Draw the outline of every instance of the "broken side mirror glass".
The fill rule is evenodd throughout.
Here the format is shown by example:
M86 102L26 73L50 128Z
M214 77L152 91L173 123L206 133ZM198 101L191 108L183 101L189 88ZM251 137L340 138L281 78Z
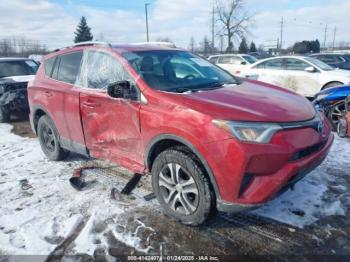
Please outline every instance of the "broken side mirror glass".
M137 95L136 88L128 81L119 81L108 85L107 90L108 95L113 98L123 98L133 100L137 100Z

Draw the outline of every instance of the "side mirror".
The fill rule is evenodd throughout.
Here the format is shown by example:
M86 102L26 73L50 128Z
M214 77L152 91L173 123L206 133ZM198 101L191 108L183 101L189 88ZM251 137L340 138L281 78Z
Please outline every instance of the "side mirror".
M317 72L316 68L315 68L312 66L308 67L307 67L303 70L310 73L312 73Z
M135 91L132 87L129 81L119 81L108 85L107 90L108 95L113 98L122 98L135 100L137 99L137 95Z
M246 65L248 63L246 61L242 61L241 64L242 65Z

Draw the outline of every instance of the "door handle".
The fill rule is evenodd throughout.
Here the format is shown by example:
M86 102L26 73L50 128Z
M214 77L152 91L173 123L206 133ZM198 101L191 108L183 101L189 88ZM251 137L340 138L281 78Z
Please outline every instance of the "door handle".
M45 90L44 95L48 97L52 97L53 95L51 91L46 91Z
M100 103L96 103L87 101L86 102L82 102L82 106L91 108L100 107L101 105Z

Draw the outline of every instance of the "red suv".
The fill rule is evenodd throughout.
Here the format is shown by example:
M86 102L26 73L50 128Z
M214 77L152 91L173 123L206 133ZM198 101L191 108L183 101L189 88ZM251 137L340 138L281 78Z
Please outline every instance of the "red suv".
M330 131L330 126L324 116L318 113L306 99L294 93L272 85L252 80L239 80L211 63L187 51L175 48L153 45L113 45L102 43L82 43L45 56L34 81L29 84L30 117L33 130L38 134L42 150L50 160L62 160L69 151L116 163L136 173L151 174L154 192L165 213L186 224L197 225L203 223L212 210L236 212L258 207L294 183L322 162L331 147L334 138Z

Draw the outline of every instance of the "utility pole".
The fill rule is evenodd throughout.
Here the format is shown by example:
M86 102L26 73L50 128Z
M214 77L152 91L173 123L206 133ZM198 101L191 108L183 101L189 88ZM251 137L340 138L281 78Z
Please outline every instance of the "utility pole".
M148 5L149 7L150 3L145 3L145 7L146 23L146 30L147 38L147 42L149 42L149 35L148 20Z
M325 50L326 48L326 42L327 38L328 24L326 24L324 34L324 41L323 46Z
M334 27L334 31L333 40L333 51L335 49L335 45L336 33L337 29L338 28Z
M284 19L282 15L281 22L280 37L279 48L280 53L282 49L283 37L284 23Z
M215 12L214 7L213 5L212 14L212 50L214 50L215 46Z
M223 42L224 38L223 40L224 37L225 36L221 34L220 37L220 50L222 54L223 52Z

